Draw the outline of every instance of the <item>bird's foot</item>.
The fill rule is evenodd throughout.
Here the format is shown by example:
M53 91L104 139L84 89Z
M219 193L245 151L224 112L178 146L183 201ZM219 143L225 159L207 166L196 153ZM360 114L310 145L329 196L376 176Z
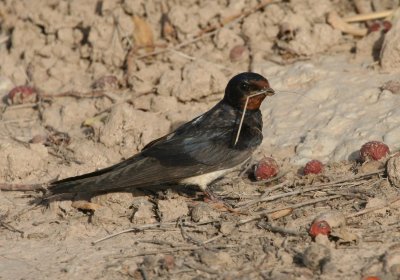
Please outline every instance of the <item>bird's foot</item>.
M215 202L219 202L223 201L222 198L221 198L217 195L209 188L208 187L204 190L204 193L208 199Z
M208 188L207 187L204 191L205 197L206 195L205 200L206 202L210 202L213 208L220 210L223 209L233 213L240 214L240 211L237 210L232 208L232 206L221 198Z

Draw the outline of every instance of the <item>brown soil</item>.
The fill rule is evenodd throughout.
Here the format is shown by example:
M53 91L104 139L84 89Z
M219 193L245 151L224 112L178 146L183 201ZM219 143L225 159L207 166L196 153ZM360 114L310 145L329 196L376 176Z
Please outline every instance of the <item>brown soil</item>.
M138 152L146 143L165 134L208 109L220 99L228 79L237 73L250 70L266 61L282 65L340 53L375 66L384 36L383 30L361 38L343 34L326 23L326 14L335 10L344 17L358 13L352 1L306 0L274 2L250 0L232 1L177 1L47 0L4 1L0 2L0 95L4 96L0 116L0 182L10 184L35 184L85 173L114 164ZM400 203L396 178L387 181L384 162L330 162L321 175L302 176L300 167L292 165L290 158L296 151L293 147L264 149L256 152L255 159L272 154L279 163L281 172L276 180L261 183L252 181L251 171L240 177L234 171L212 187L236 211L229 211L222 205L206 202L199 190L175 186L149 190L144 189L86 197L77 196L43 205L31 204L42 195L35 192L0 192L0 279L7 279L339 279L356 279L376 275L384 279L400 279ZM322 214L332 228L329 237L320 235L314 239L307 235L312 221ZM369 1L374 10L395 8L394 1ZM14 97L8 93L21 84L28 86ZM105 240L98 239L129 230ZM398 164L392 161L393 177ZM385 64L398 63L386 58Z

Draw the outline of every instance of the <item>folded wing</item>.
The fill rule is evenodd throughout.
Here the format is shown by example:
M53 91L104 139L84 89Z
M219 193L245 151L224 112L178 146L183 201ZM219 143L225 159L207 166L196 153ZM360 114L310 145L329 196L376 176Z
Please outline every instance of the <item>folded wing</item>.
M253 150L240 150L232 148L233 138L236 132L237 120L231 116L232 112L222 110L214 108L205 114L182 126L172 133L152 142L145 147L142 152L116 165L91 173L69 178L53 183L49 188L51 194L77 192L93 192L114 190L129 187L140 187L174 182L197 175L236 166L248 158Z

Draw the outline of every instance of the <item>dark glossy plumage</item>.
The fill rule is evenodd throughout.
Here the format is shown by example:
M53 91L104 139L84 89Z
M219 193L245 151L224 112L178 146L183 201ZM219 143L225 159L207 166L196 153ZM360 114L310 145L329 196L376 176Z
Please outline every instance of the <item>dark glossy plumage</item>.
M139 153L128 159L116 165L91 173L69 178L52 183L49 189L52 194L76 192L90 192L107 191L130 187L141 187L182 181L183 179L215 171L232 168L247 160L262 141L262 117L259 109L247 110L238 142L234 146L234 142L243 110L238 109L243 106L246 96L262 89L258 87L269 88L268 82L260 75L253 73L243 73L234 77L228 84L225 94L224 99L207 112L180 127L176 131L150 143Z

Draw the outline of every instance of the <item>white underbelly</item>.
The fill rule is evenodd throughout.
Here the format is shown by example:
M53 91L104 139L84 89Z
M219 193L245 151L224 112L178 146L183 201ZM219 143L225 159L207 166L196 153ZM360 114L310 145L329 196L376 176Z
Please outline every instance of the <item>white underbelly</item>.
M222 177L226 174L231 172L238 168L238 165L234 167L229 169L220 170L204 174L191 177L185 179L180 182L182 184L193 185L197 185L201 188L199 189L205 190L210 183L215 180Z

